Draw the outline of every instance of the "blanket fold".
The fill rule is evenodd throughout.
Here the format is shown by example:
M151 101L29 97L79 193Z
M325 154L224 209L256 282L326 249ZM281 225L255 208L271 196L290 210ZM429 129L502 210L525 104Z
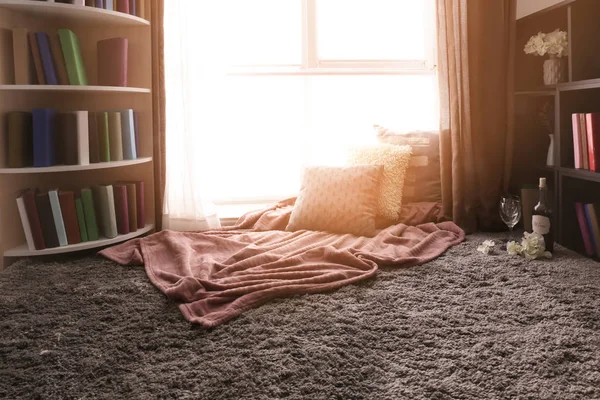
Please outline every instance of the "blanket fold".
M296 294L318 293L331 290L372 277L377 273L378 264L408 267L420 264L437 257L450 247L464 240L465 233L452 222L425 222L437 216L435 205L421 205L407 215L416 226L400 223L381 230L372 238L312 231L288 232L284 230L292 210L293 200L287 200L266 209L245 214L234 227L202 232L187 232L163 231L102 250L98 253L122 265L144 265L149 278L167 297L181 304L179 308L188 321L207 327L217 326L249 309L274 298Z

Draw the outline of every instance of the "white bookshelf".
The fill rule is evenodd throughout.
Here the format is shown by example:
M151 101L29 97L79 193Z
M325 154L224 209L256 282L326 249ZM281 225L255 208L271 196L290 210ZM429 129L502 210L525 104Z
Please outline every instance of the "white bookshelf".
M154 231L154 181L152 107L152 49L150 23L152 18L149 0L145 0L145 19L119 12L47 1L17 0L0 0L0 43L7 44L0 47L0 255L0 268L17 257L57 254L96 248L117 243ZM145 156L138 159L82 165L60 165L43 168L6 168L6 113L14 111L30 111L34 108L51 108L61 112L83 110L92 112L132 108L138 112L139 145L138 154ZM36 251L28 250L15 199L27 188L51 189L55 188L71 190L96 185L116 183L121 181L144 181L145 227L127 235ZM78 37L88 79L89 86L69 85L15 85L12 48L12 28L23 27L32 32L55 32L61 28L71 29ZM129 42L129 66L128 87L97 86L96 42L113 37L126 37Z

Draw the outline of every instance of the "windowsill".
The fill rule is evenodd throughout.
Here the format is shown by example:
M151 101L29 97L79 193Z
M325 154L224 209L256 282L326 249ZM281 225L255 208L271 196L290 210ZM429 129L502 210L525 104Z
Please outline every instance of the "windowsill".
M235 204L225 204L215 205L216 211L222 226L229 226L234 225L237 220L246 213L264 208L273 203L269 202L267 203L257 203Z

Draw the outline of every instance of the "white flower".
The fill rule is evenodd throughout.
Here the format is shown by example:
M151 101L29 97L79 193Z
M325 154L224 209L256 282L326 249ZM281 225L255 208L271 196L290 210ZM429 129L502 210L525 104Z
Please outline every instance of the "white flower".
M527 54L533 54L541 56L548 54L558 57L566 56L568 53L568 47L567 32L556 30L550 33L544 33L540 32L536 35L532 36L526 44L523 51Z
M479 247L478 245L477 251L487 255L491 253L492 252L495 245L495 242L492 240L485 240Z
M521 245L514 241L509 241L507 244L507 251L509 255L517 255L521 254L522 249Z

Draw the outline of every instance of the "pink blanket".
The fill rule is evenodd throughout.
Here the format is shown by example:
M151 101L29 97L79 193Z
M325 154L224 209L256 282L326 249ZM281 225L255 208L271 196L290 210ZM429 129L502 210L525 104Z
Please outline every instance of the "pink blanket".
M292 209L293 199L263 210L246 214L234 227L216 231L192 232L163 231L102 250L100 254L123 265L144 265L149 278L167 297L179 303L180 310L188 321L207 327L217 326L249 309L274 298L296 294L317 293L336 289L342 286L363 280L375 275L379 265L412 266L431 260L464 239L465 233L452 222L428 222L415 226L397 224L382 230L373 238L310 231L284 232ZM405 220L415 223L437 220L439 209L434 205L424 205L404 213Z

